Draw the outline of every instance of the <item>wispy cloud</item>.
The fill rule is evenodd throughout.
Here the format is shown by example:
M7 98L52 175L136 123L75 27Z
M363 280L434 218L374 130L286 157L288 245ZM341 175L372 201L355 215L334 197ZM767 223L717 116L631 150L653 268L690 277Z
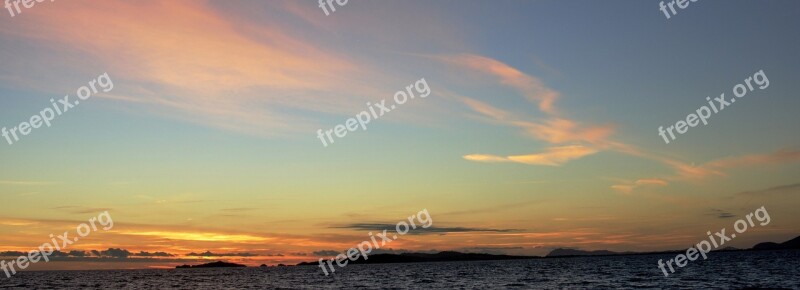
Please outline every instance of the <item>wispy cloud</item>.
M112 209L108 208L94 208L82 206L58 206L60 207L55 207L51 209L56 210L68 212L74 214L93 214L100 213L105 211L109 211Z
M533 165L558 166L570 161L603 151L610 150L637 157L656 161L674 170L674 175L655 177L646 177L613 185L610 187L620 192L629 193L639 188L655 186L659 187L668 186L670 182L681 182L726 176L728 170L744 167L800 161L800 150L783 150L772 152L722 158L699 165L692 164L643 150L636 146L610 139L615 132L615 126L611 124L585 124L563 116L562 110L556 110L555 103L560 95L557 91L547 87L542 81L502 62L483 56L467 54L432 57L445 63L481 74L495 77L499 84L515 88L529 101L536 103L539 110L545 114L536 120L532 120L476 99L449 92L450 97L461 100L467 107L491 123L519 128L525 135L554 146L547 148L544 152L524 155L505 156L494 154L469 154L462 156L465 160L488 163L517 163Z
M656 186L662 187L670 184L666 180L655 178L651 178L647 179L640 179L633 182L626 182L618 184L611 186L611 188L623 193L631 193L636 189L641 187Z
M509 229L474 228L464 227L440 227L432 226L425 228L418 226L417 228L409 232L410 234L417 233L415 234L428 233L450 233L473 232L513 232L519 230ZM382 231L385 229L394 230L397 224L379 223L356 223L340 226L334 226L331 228L339 228L352 229L366 231Z
M98 95L98 97L142 105L152 113L247 134L270 136L311 129L316 126L316 114L349 114L356 105L361 106L376 95L388 93L377 85L375 68L347 54L321 48L300 26L293 26L271 20L256 21L226 15L205 1L149 1L145 4L111 0L93 5L66 2L56 7L44 7L27 12L22 24L13 28L0 28L1 33L18 41L35 42L58 48L59 53L66 52L89 55L104 66L119 84L113 95ZM84 63L70 63L72 58L59 58L60 66L85 67ZM35 70L37 65L19 62L10 64L30 68L26 72ZM59 74L51 74L39 78L60 78ZM283 4L271 3L278 8ZM87 20L75 22L76 18Z
M538 103L538 108L543 112L550 114L557 114L555 103L559 96L558 92L545 86L541 80L526 74L509 65L491 58L472 54L459 54L457 55L449 55L435 56L440 60L446 63L480 72L490 76L494 76L502 84L515 88L530 101Z
M767 195L780 194L795 193L800 192L800 183L793 184L783 185L764 189L752 191L745 191L739 192L734 195L738 196L752 196Z
M269 238L252 235L240 234L230 234L211 232L177 232L155 231L123 231L119 233L124 235L145 236L151 236L165 239L176 240L196 241L217 242L240 242L244 243L249 242L262 242L270 240Z
M470 154L463 156L467 160L481 162L511 162L534 165L559 166L571 160L578 159L599 152L599 148L610 147L608 138L614 131L614 127L610 125L585 125L562 116L555 104L560 94L556 91L548 87L540 80L524 73L502 62L483 56L467 54L456 55L434 56L434 58L462 69L467 69L477 73L495 77L499 84L509 86L515 89L529 101L537 104L537 108L545 114L537 121L533 121L476 99L451 93L453 98L460 100L468 107L491 122L506 126L518 127L528 136L557 146L547 148L545 152L524 155L506 156L500 156L492 154Z
M247 252L243 253L214 253L210 251L205 251L207 252L198 253L192 252L188 254L185 255L187 256L208 257L247 257L258 256L258 254L248 253Z
M674 174L657 178L640 179L640 181L645 180L660 180L659 183L664 182L663 186L670 182L699 181L714 177L724 177L728 175L728 171L739 168L744 168L756 166L775 165L800 161L800 150L788 149L784 149L771 152L727 157L714 160L698 165L693 165L675 160L663 158L656 158L660 161L674 170ZM629 192L633 190L638 186L626 183L613 185L612 188L622 192Z
M735 217L735 215L729 212L719 209L711 209L709 215L713 216L720 219L726 219L730 218Z
M47 185L54 184L51 182L31 181L18 181L4 180L0 180L0 185L4 185L23 186L43 185Z
M511 162L532 165L536 165L559 166L569 161L599 152L595 149L578 145L574 146L567 146L547 148L545 152L532 154L508 156L504 157L500 156L484 154L475 154L465 155L463 158L470 161L487 162Z

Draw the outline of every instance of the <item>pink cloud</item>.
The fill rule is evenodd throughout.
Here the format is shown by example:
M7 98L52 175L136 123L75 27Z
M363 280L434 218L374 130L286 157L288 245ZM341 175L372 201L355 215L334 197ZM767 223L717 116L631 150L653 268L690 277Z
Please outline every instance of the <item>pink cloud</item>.
M436 57L441 61L458 66L469 68L474 71L490 75L499 79L500 83L515 88L529 100L537 103L540 110L549 114L556 114L555 102L559 97L559 93L545 86L541 80L526 74L506 64L491 58L472 54L460 54L458 55L449 55Z

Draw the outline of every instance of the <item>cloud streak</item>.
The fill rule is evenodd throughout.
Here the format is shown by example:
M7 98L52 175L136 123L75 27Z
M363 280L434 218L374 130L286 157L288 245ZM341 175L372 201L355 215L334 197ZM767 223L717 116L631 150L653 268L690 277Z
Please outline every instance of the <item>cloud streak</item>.
M162 116L252 135L272 136L314 129L316 121L315 114L347 114L353 111L351 106L359 105L376 95L389 93L376 87L375 70L364 61L352 58L345 54L322 48L300 28L266 20L262 22L231 17L204 1L146 1L142 3L109 0L93 5L70 2L61 3L58 7L43 7L27 12L22 25L0 29L4 36L17 41L37 42L50 47L58 47L57 53L85 54L103 65L120 84L113 95L97 95L102 98L145 106L151 112ZM59 65L70 67L86 67L84 63L71 63L73 58L58 58ZM30 68L38 65L20 62L8 65ZM281 3L271 3L277 11L283 8ZM53 67L42 63L38 67Z
M523 155L505 156L507 157L484 154L472 154L463 156L464 159L472 161L483 162L509 162L534 165L560 166L569 161L581 158L599 152L595 149L578 145L573 146L567 146L547 148L545 152L532 154Z
M519 230L509 229L474 228L464 227L441 227L431 226L427 228L418 227L412 231L408 232L411 234L436 233L454 233L477 232L513 232ZM392 231L396 228L396 224L378 223L356 223L340 226L335 226L331 228L337 228L352 229L364 231L383 231L384 229Z

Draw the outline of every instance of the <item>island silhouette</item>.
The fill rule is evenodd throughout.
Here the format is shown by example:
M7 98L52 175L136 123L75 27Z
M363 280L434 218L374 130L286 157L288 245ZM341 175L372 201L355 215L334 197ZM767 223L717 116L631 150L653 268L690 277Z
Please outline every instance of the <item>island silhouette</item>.
M674 253L684 252L687 250L675 250L652 252L616 252L605 250L587 251L574 249L558 248L553 250L544 257L538 256L523 256L464 253L452 251L441 252L436 254L419 253L383 254L369 255L367 261L360 257L354 261L350 261L351 264L371 264L394 263L444 262L467 261L506 260L537 259L573 257L596 256L644 255ZM766 242L760 243L749 249L738 249L730 247L716 250L713 252L739 251L782 250L800 249L800 236L791 240L781 243ZM303 262L296 265L300 266L319 266L318 261L312 262Z
M221 261L217 261L217 262L208 263L199 265L187 265L185 264L180 266L176 266L177 269L196 268L229 268L248 267L245 265L225 262Z
M486 261L501 260L514 260L560 258L569 257L602 256L643 255L680 253L686 250L675 250L651 252L617 252L605 250L588 251L568 248L558 248L553 250L545 256L528 256L502 255L479 253L465 253L453 251L445 251L437 253L420 253L380 254L370 255L366 260L361 257L349 263L356 264L372 264L405 263L446 262ZM759 243L748 249L740 249L729 247L715 250L712 252L745 251L786 250L795 250L800 249L800 236L782 243L768 242ZM247 267L246 265L217 261L217 262L195 265L187 265L175 266L179 269L194 268L234 268ZM297 266L318 266L318 261L297 263ZM268 267L263 264L259 267ZM279 267L287 265L280 264Z

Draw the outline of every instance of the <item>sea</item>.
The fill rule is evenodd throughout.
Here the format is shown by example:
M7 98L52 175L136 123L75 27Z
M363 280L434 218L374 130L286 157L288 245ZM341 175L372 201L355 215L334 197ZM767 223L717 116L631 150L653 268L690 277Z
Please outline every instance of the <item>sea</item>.
M359 265L350 265L337 269L333 275L326 276L318 266L300 266L257 268L173 269L22 272L10 279L0 278L0 288L9 289L354 289L613 289L649 288L654 289L800 289L800 249L783 251L729 252L711 253L707 260L690 261L687 265L666 277L656 264L659 259L667 260L675 257L669 254L592 257L574 257L502 261L448 262Z

